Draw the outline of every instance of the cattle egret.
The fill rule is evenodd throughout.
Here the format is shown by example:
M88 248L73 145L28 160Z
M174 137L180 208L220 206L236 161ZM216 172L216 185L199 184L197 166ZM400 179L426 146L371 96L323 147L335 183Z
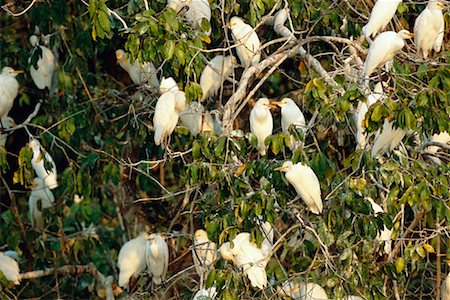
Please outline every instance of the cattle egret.
M16 285L20 285L20 271L19 266L16 260L15 260L11 257L7 256L4 252L0 252L0 273L2 273L7 280L12 282Z
M161 83L160 90L162 94L159 98L156 105L153 120L153 124L155 132L154 139L155 143L157 146L164 142L171 135L177 124L181 112L185 109L186 99L184 92L180 91L176 83L172 78L167 79L163 79Z
M267 276L265 268L270 257L265 255L261 249L257 247L256 243L250 241L250 233L244 232L237 235L233 240L233 249L228 241L219 248L219 252L222 258L231 261L243 270L249 279L252 286L261 289L267 286Z
M363 75L367 81L370 76L376 69L393 60L395 54L403 48L405 44L404 40L411 37L415 35L406 30L402 30L397 33L393 31L384 32L378 35L377 37L370 46L368 54L365 61Z
M253 66L259 63L261 54L259 49L260 47L260 41L258 36L252 27L244 22L241 18L236 16L232 17L228 26L231 30L233 39L236 45L236 51L242 65L246 68Z
M45 150L41 145L37 139L31 138L29 142L29 146L33 152L33 157L31 163L34 169L37 176L38 177L44 180L44 185L51 189L55 189L58 185L57 178L57 173L56 166L53 159L49 153L45 151ZM51 165L51 168L46 167L47 163ZM44 152L46 154L43 156Z
M308 166L301 163L294 164L290 161L286 161L281 167L274 169L278 171L286 172L285 176L289 183L293 185L297 193L303 200L306 204L311 212L315 214L321 214L323 210L323 206L321 196L320 184L318 179L316 175L312 169Z
M406 134L407 132L400 128L394 128L392 123L385 119L381 133L377 136L374 142L371 153L373 157L378 155L382 155L386 152L390 152L398 146Z
M164 279L168 268L169 258L169 251L168 246L164 239L160 235L156 234L152 234L147 238L146 253L146 259L149 270L152 277L152 280L156 285L160 285Z
M208 111L205 112L203 105L195 101L193 101L181 112L180 117L181 122L188 128L190 132L193 136L197 136L201 132L214 131L214 121L211 115Z
M118 284L122 287L127 287L129 283L131 277L137 278L147 267L146 258L146 245L148 234L143 231L139 236L125 243L122 247L119 252L118 259L118 266L120 271L119 276Z
M450 142L450 136L448 132L444 131L438 134L434 134L431 138L430 141L434 142L438 142L444 144L449 144ZM429 146L425 149L427 153L434 154L441 148L439 146ZM430 159L435 163L439 165L441 165L442 161L438 158L436 157L430 156Z
M202 89L203 93L201 100L202 101L210 97L215 96L218 91L222 85L224 81L232 75L234 68L237 63L235 56L226 56L218 55L212 59L202 72L200 79L200 85Z
M449 300L450 298L450 272L442 283L440 293L441 295L441 300Z
M253 134L257 137L258 141L258 150L261 155L266 155L266 150L265 139L272 134L273 126L273 119L270 110L272 106L267 98L260 98L256 103L250 113L250 129Z
M17 251L11 250L6 250L8 251L4 251L3 254L12 258L16 260L16 261L19 260L19 253L18 255Z
M202 300L215 299L215 298L217 294L215 285L211 287L206 289L200 289L194 296L193 300Z
M290 281L287 281L283 283L282 287L278 287L277 292L279 296L285 297L289 297L296 300L324 300L328 299L326 292L321 286L315 283L306 283L303 281L299 281L294 283Z
M377 0L372 10L369 21L362 29L362 31L366 38L370 41L370 38L376 36L378 32L384 30L395 14L398 6L403 0Z
M391 237L393 229L388 229L385 224L383 230L378 230L376 238L375 238L377 242L382 243L380 242L385 242L384 247L384 253L389 255L391 253L392 243ZM374 200L369 197L366 198L370 203L374 212L375 216L381 213L383 213L383 210L380 205L377 204Z
M19 85L18 81L15 79L16 75L23 71L17 71L9 67L4 67L0 75L0 119L2 119L8 115L13 106L14 101L18 93Z
M38 88L42 90L46 88L50 88L52 81L52 77L54 72L56 68L56 60L54 55L50 49L44 46L38 45L38 39L34 34L30 38L30 42L33 47L40 47L42 55L37 61L37 65L38 69L36 69L32 64L30 67L30 74L35 84ZM31 63L31 56L28 61L28 63Z
M292 125L300 129L304 132L306 131L306 123L304 115L300 109L292 99L288 98L283 98L278 104L281 108L281 121L282 129L283 133L290 136L290 143L289 148L292 150L301 145L301 142L297 142L292 135L289 134L289 127Z
M14 121L11 117L7 116L4 116L0 121L0 147L5 147L8 134L8 132L4 133L1 133L1 129L9 129L15 126L16 125Z
M430 0L427 6L417 18L415 22L414 28L415 40L415 44L419 54L421 53L424 59L427 59L428 55L436 44L442 44L442 41L438 41L443 37L441 33L445 27L444 17L442 11L447 8L445 5L435 0ZM440 49L440 45L438 48Z
M208 0L191 0L188 4L188 10L186 11L184 15L192 24L194 28L198 28L201 27L202 19L206 19L209 23L210 22L211 16L211 9ZM211 32L210 28L209 31L205 33L209 36Z
M51 207L54 200L54 196L51 190L46 186L41 178L35 177L33 181L31 188L31 192L29 198L29 212L32 226L37 229L42 229L43 225L42 210L46 208Z
M148 81L151 87L151 88L158 89L160 85L159 81L157 77L157 72L155 66L150 62L140 63L138 59L135 59L132 63L128 55L124 50L120 49L116 51L117 63L126 71L127 71L133 82L136 84L144 83Z
M358 296L351 295L347 297L346 300L364 300L362 297Z
M178 13L192 1L190 0L168 0L167 8L171 8L174 10Z
M204 274L206 276L217 258L217 248L215 243L209 240L207 233L203 230L199 229L194 233L193 249L192 253L193 259L196 269L198 275L201 276Z
M367 133L365 131L363 124L368 110L372 105L378 101L383 98L383 91L382 82L378 82L374 89L374 92L368 95L365 102L359 101L357 108L354 112L353 116L355 121L356 127L356 136L357 148L364 149L366 144Z

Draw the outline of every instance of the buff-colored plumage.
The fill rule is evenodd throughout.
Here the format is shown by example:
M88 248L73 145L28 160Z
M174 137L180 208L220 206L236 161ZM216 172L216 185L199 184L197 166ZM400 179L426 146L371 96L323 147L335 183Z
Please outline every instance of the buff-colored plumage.
M258 150L261 155L266 155L266 150L265 139L272 134L273 128L273 120L272 115L270 111L270 101L266 98L260 98L256 103L250 113L250 129L253 134L257 137L258 141Z
M4 67L0 75L0 120L7 116L9 112L12 108L16 97L18 93L19 84L15 77L19 73L10 67Z
M138 59L131 61L128 54L123 51L125 50L120 49L116 51L117 63L126 71L127 71L130 76L132 80L135 84L147 83L147 81L152 89L158 89L160 85L158 80L155 66L150 62L140 63Z
M31 44L35 47L39 47L43 55L37 60L37 70L32 64L30 67L30 74L36 86L40 89L51 88L53 74L56 68L56 60L54 55L50 49L44 46L38 45L38 40L36 36L32 35L30 39ZM31 61L31 56L29 59L29 64Z
M383 31L395 14L397 10L398 5L403 1L401 0L377 0L373 8L372 9L369 21L362 29L363 33L369 41L371 37L376 36L378 32Z
M20 271L19 266L16 260L11 257L7 256L4 252L0 252L0 272L4 275L6 279L12 282L16 285L20 285Z
M198 275L201 276L202 274L206 277L215 262L217 255L217 248L215 243L209 240L207 233L204 230L200 229L195 232L194 236L192 256L196 269Z
M143 232L137 237L129 241L123 245L119 252L118 259L118 266L120 271L119 276L118 284L122 287L127 287L129 283L131 277L137 278L147 267L146 258L146 242L148 237L147 233Z
M53 159L49 153L43 148L37 139L31 138L28 145L32 149L33 153L33 157L31 163L36 174L40 178L44 181L44 185L52 190L58 186L56 166ZM44 159L50 166L50 169L45 169L49 167L49 166L44 163ZM46 154L43 156L44 152Z
M41 230L43 226L42 210L46 208L51 207L55 199L53 194L51 190L46 186L41 178L35 177L33 181L29 198L29 211L31 223L34 228Z
M156 285L160 285L164 280L167 272L169 261L169 251L168 246L163 237L158 234L152 234L147 238L146 253L146 257L147 265L153 281Z
M259 49L260 47L260 41L258 36L254 30L250 25L245 23L241 18L235 16L231 18L229 26L231 28L232 36L234 41L237 46L236 51L242 65L245 68L258 64L260 60L261 53Z
M431 51L435 46L435 45L442 44L443 33L442 33L445 28L445 23L442 10L446 8L443 4L438 1L434 0L430 0L425 8L417 18L414 25L415 43L418 53L422 55L425 60ZM435 48L440 50L440 45Z

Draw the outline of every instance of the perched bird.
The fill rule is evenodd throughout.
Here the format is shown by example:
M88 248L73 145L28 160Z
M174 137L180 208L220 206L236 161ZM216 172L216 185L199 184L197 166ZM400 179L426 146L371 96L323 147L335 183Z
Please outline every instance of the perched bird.
M286 161L281 167L274 169L278 171L286 172L286 178L294 187L297 193L303 200L306 204L311 212L315 214L321 214L323 210L323 206L321 196L320 184L318 179L316 175L312 169L308 166L301 163L293 164L292 161Z
M215 298L217 294L216 287L214 286L211 287L206 289L201 289L195 293L193 300L202 300L215 299Z
M430 0L425 8L417 18L415 22L414 28L415 40L415 44L419 54L421 53L424 59L426 59L433 48L437 45L435 50L435 52L437 48L440 51L443 36L443 32L445 28L445 24L442 10L443 11L446 7L445 5L436 0Z
M289 135L289 127L292 125L300 129L304 132L306 131L306 123L304 115L300 109L292 99L288 98L283 98L278 104L281 108L281 122L282 130L284 134ZM301 145L301 142L297 142L291 134L290 136L290 143L289 148L292 150Z
M370 41L370 37L376 37L377 33L385 29L385 28L394 16L398 6L403 0L377 0L372 10L369 21L362 29L364 36Z
M391 237L393 229L388 229L385 224L383 230L378 230L376 238L375 238L378 243L384 242L384 253L388 255L391 253L392 245L392 241ZM369 201L371 205L374 212L375 216L381 213L383 213L383 210L380 205L375 202L372 198L369 197L365 198Z
M310 282L306 283L303 281L298 281L294 282L290 281L285 281L282 286L277 288L277 294L282 297L289 297L295 300L324 300L328 299L326 292L321 286L315 283Z
M172 8L174 10L178 13L192 1L190 0L168 0L167 5L168 8Z
M140 63L138 59L137 59L132 62L130 60L128 54L124 52L124 50L120 49L116 50L116 54L117 62L124 70L128 72L134 84L139 84L149 82L151 88L158 89L160 85L157 75L156 67L150 62Z
M162 93L157 102L153 119L153 124L155 132L154 139L155 143L157 146L164 142L171 135L177 124L181 112L185 109L186 99L184 92L180 91L172 77L168 79L163 79L160 86L160 92Z
M214 97L222 85L224 81L232 75L234 68L237 64L236 58L233 56L228 56L218 55L212 59L202 72L200 79L200 85L202 89L203 93L202 97L200 101L203 101L209 97Z
M450 142L450 136L448 132L447 131L443 131L438 134L434 134L431 138L430 141L434 142L438 142L444 144L449 144ZM434 154L441 148L439 146L429 146L425 149L427 153ZM435 163L439 165L441 165L442 161L438 158L430 155L430 159Z
M131 277L137 278L147 267L146 258L146 244L148 236L147 232L142 232L139 236L125 243L122 247L119 252L118 259L118 266L120 271L119 276L118 284L122 287L127 287L129 283Z
M353 117L355 121L356 127L356 136L357 148L364 149L366 145L366 140L367 134L365 131L363 124L364 121L369 108L378 101L383 98L383 90L382 83L378 82L374 88L374 92L368 95L365 102L359 101L357 108L354 112Z
M236 45L237 45L236 50L238 56L243 67L246 68L253 66L259 63L261 54L259 49L260 47L260 41L258 36L252 27L244 22L241 18L236 16L232 17L228 26L231 30L233 39Z
M37 139L31 138L28 145L33 151L33 157L31 161L32 166L35 171L36 175L44 181L44 185L50 189L54 189L58 186L56 166L53 159L49 153L43 148ZM51 168L49 170L47 164L51 164Z
M402 49L405 45L404 40L411 37L415 35L406 30L402 30L397 33L393 31L389 31L379 34L370 46L368 54L365 61L363 75L364 79L368 80L370 76L376 69L393 60L396 53Z
M4 275L7 280L12 282L16 285L20 285L20 271L19 266L17 262L13 257L7 256L4 252L0 252L0 272Z
M236 265L242 269L249 279L252 286L263 290L267 285L267 275L265 269L266 266L270 257L266 256L263 252L255 243L251 241L250 233L246 232L238 234L232 241L234 246L232 249L229 241L221 245L219 252L223 259L232 261Z
M2 129L9 129L15 126L16 125L14 121L11 117L7 116L4 116L0 121L0 147L5 147L8 134L8 132L4 133L1 132Z
M33 227L39 230L43 228L42 210L46 208L51 207L54 200L54 196L52 192L44 183L43 179L36 177L33 181L31 188L31 192L29 198L29 211L31 223Z
M272 106L267 98L260 98L256 103L250 113L250 129L253 134L257 137L258 141L258 150L261 155L266 155L266 150L265 139L272 134L273 126L273 119L270 110Z
M194 28L199 28L201 27L202 19L206 19L209 23L210 22L211 16L211 9L208 0L190 0L188 4L188 9L184 14L184 15L188 21L189 20L192 24ZM209 36L211 33L211 29L210 29L205 33Z
M42 90L46 88L50 88L52 83L52 77L54 72L56 68L56 60L54 55L50 49L44 46L38 45L38 39L36 35L32 35L29 40L33 47L38 47L41 49L42 55L37 61L37 65L38 69L36 69L32 64L30 67L30 74L35 84L38 88ZM28 63L31 63L31 56L28 61Z
M217 248L215 243L209 240L207 233L204 230L200 229L194 233L193 249L192 254L197 273L200 277L203 274L208 275L209 271L215 262L217 258Z
M404 129L400 128L394 128L392 123L385 119L381 133L375 138L374 144L372 148L371 155L374 157L380 155L382 155L387 152L390 152L398 146L406 134L407 133Z
M156 285L160 285L164 279L167 272L169 261L169 251L168 246L163 237L158 234L152 234L147 238L146 253L146 257L147 265L152 276L152 280Z
M203 105L196 101L192 101L180 114L180 121L188 128L190 132L193 136L197 136L201 132L210 131L214 131L214 121L211 115L208 111L205 112Z
M450 300L450 273L449 273L444 280L441 285L441 289L440 293L441 297L441 300Z
M2 119L8 115L13 106L16 97L18 93L19 84L15 77L22 72L14 70L10 67L4 67L0 75L0 119Z

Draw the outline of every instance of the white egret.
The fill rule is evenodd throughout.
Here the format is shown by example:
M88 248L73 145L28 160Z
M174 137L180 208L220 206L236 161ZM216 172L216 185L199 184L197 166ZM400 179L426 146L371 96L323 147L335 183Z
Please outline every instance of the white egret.
M382 155L386 152L390 152L398 146L406 134L407 132L400 128L394 128L392 123L385 119L381 133L375 138L374 144L372 148L371 154L375 157L375 156Z
M449 273L444 280L441 285L441 289L440 293L441 297L441 300L450 300L450 273Z
M158 234L152 234L147 238L146 253L146 257L147 265L152 276L152 280L156 285L160 285L163 281L167 272L169 261L169 251L168 246L163 237Z
M214 286L211 287L206 289L201 289L198 291L196 293L193 298L193 300L202 300L215 299L215 298L217 294L216 287Z
M0 272L4 275L7 280L12 282L16 285L20 285L20 270L17 261L13 258L4 254L4 252L0 252Z
M1 132L2 129L9 129L15 126L16 125L14 121L11 117L7 116L4 116L0 121L0 147L5 147L8 134L9 134L8 132L2 133Z
M393 60L396 53L402 49L405 45L404 40L411 37L415 36L407 30L402 30L397 33L393 31L389 31L379 34L370 46L368 54L365 61L363 75L367 81L370 76L376 69Z
M215 96L218 91L222 85L224 81L232 75L234 68L237 64L236 58L233 56L228 56L218 55L211 60L205 67L201 74L200 81L200 85L202 89L203 93L202 97L200 101L203 101L209 97Z
M12 258L16 260L16 261L19 260L19 253L18 255L17 251L11 250L6 250L8 251L4 251L3 254Z
M425 8L417 18L414 25L415 43L418 53L422 55L425 60L433 48L438 44L442 44L441 40L443 37L442 33L445 27L445 23L442 11L447 7L438 1L434 0L430 0ZM440 45L435 47L440 50Z
M180 91L172 77L168 79L163 79L160 86L160 91L162 94L159 98L156 105L153 120L153 124L155 132L154 139L155 143L157 146L164 142L172 133L176 126L181 113L185 107L186 101L185 92Z
M200 229L195 232L194 236L193 245L193 249L192 254L197 273L201 277L203 273L206 276L217 258L217 248L215 243L209 240L208 236L206 231Z
M258 248L256 244L250 240L250 233L244 232L239 234L232 240L234 246L232 249L229 242L223 243L219 249L222 258L231 261L243 270L249 279L252 286L263 290L267 285L267 275L265 269L266 266L270 257L264 254L262 250Z
M281 122L283 134L290 135L290 143L289 148L292 150L301 145L301 142L297 142L292 135L289 134L289 127L292 125L300 129L304 132L306 132L306 123L305 118L301 110L293 100L289 98L283 98L278 104L281 108Z
M265 139L272 134L273 126L273 119L270 110L272 106L267 98L260 98L256 103L250 113L250 129L253 134L257 137L258 141L258 150L261 155L266 155L266 150Z
M188 128L190 132L193 136L197 136L201 132L214 131L214 121L211 115L208 111L205 112L203 105L196 101L192 101L180 114L180 121Z
M236 50L238 56L243 67L246 68L253 66L259 63L261 54L260 49L260 41L258 36L253 28L249 25L244 22L241 18L236 16L232 17L228 26L231 30L233 39L236 45L237 45Z
M362 297L358 296L351 295L346 298L344 299L349 300L364 300Z
M444 144L449 144L450 142L450 136L448 132L447 131L443 131L438 134L434 134L431 138L430 141L434 142L438 142ZM424 150L427 152L431 154L435 154L440 148L439 146L429 146ZM430 156L430 159L435 163L439 165L443 162L440 159L436 157Z
M392 241L391 237L393 230L394 229L388 229L385 224L383 230L378 230L377 235L375 239L378 243L384 242L384 253L389 255L391 253L392 245ZM384 212L380 205L375 202L372 198L369 197L365 198L369 201L372 207L375 216L379 214Z
M139 84L149 82L151 88L158 89L160 85L157 75L156 67L150 62L140 63L138 59L135 59L132 63L128 54L124 50L120 49L116 51L117 63L126 71L127 71L132 80L135 84Z
M38 69L36 69L32 64L30 67L30 74L36 86L40 89L50 88L52 81L52 77L54 72L56 68L56 60L54 55L50 49L44 46L38 45L38 39L36 35L32 35L29 40L33 47L38 47L41 49L42 55L37 61L37 65ZM27 62L31 63L31 56Z
M35 177L33 181L31 188L31 192L29 198L29 212L32 226L38 229L42 229L43 225L42 210L46 208L51 207L55 199L53 194L51 190L46 186L41 178Z
M206 19L209 23L210 22L211 16L211 9L208 0L190 0L188 4L188 9L184 14L184 15L188 21L189 20L192 24L194 28L200 27L202 22L202 19ZM209 36L211 32L210 28L209 31L205 33Z
M286 172L285 176L289 183L293 185L297 193L303 200L306 204L310 211L315 214L321 214L323 210L323 206L321 196L321 192L319 180L313 170L308 166L301 163L293 164L292 161L286 161L281 167L274 169L278 171Z
M147 267L146 258L146 244L148 236L147 232L142 232L139 236L126 242L121 248L119 252L118 259L118 266L120 271L119 276L118 284L122 287L127 287L129 283L131 277L137 278Z
M306 283L303 281L299 281L293 282L289 281L285 281L281 287L278 287L277 292L279 296L285 297L289 297L295 300L324 300L328 299L326 292L321 286L315 283L310 282Z
M190 0L168 0L167 6L168 8L172 8L174 10L178 13L192 1Z
M370 41L370 38L376 36L378 32L384 30L395 14L398 6L403 0L377 0L372 10L369 21L362 29L362 31L366 38Z
M31 163L35 172L38 177L44 180L44 185L51 189L53 189L58 186L56 166L53 159L49 153L43 148L37 139L31 138L30 139L28 146L32 149L33 153L33 157ZM51 165L51 169L47 169L45 165L44 166L44 161ZM43 156L44 152L46 154Z
M363 124L368 110L372 105L378 101L383 98L383 90L382 83L378 82L374 88L374 92L368 95L365 102L359 101L357 108L354 112L353 116L355 121L356 127L356 136L357 148L361 149L365 149L367 133L365 131Z
M263 255L267 257L271 255L272 247L273 249L274 235L274 228L272 224L266 221L267 222L262 222L262 218L263 217L259 216L254 219L257 225L259 226L264 238L261 244L261 249L263 253Z
M19 84L15 76L23 71L17 71L9 67L4 67L0 75L0 119L2 119L8 115L13 106L15 98L18 94Z

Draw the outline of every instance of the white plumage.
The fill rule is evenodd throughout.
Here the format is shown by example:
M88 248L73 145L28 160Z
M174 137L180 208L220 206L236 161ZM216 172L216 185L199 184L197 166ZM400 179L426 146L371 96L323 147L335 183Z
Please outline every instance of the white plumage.
M370 38L376 36L378 32L383 31L395 14L398 6L403 0L377 0L372 10L369 21L362 29L363 33L370 42Z
M186 98L184 92L180 91L173 78L171 78L161 80L160 92L162 93L157 102L153 119L153 124L155 132L154 139L156 145L160 145L162 143L171 135L177 124L181 113L185 108Z
M46 208L51 207L55 199L53 194L51 190L45 185L44 186L44 181L40 178L36 177L33 181L29 198L29 210L30 218L32 226L38 229L42 229L43 225L42 210Z
M376 69L393 60L396 53L402 49L405 45L404 40L411 37L415 36L406 30L402 30L397 33L393 31L389 31L379 34L370 46L368 54L365 61L363 74L365 79L368 79L370 76Z
M1 125L0 126L0 147L4 147L6 144L6 142L8 134L7 132L3 133L1 133L1 129L9 129L15 126L15 122L14 121L11 117L7 116L4 116L0 121Z
M215 96L225 80L231 76L233 72L234 68L237 63L235 56L228 56L218 55L212 59L202 72L200 79L200 85L202 89L203 93L201 100L202 101L210 97Z
M36 69L32 64L30 67L30 74L36 86L40 89L50 88L52 83L52 77L54 72L56 68L56 60L54 55L51 50L44 46L38 45L38 38L34 35L30 36L30 41L33 47L40 47L42 55L37 61L37 65L38 69ZM28 61L30 64L31 60L31 56Z
M384 252L385 254L389 254L391 253L392 245L391 235L393 230L387 228L385 224L383 230L379 230L375 239L378 243L384 242ZM381 213L383 213L383 210L379 204L375 203L375 201L371 198L369 197L365 198L369 201L372 206L373 211L375 216Z
M447 131L443 131L442 133L436 134L433 135L430 140L433 142L438 142L444 144L449 144L450 142L450 136L448 132ZM429 146L425 149L427 153L434 154L440 149L442 149L438 146ZM436 157L430 156L430 159L435 163L439 165L443 162L440 159Z
M146 257L147 265L152 276L152 280L156 285L160 285L163 281L166 275L168 267L169 261L169 251L168 246L164 239L160 235L156 234L151 234L147 240L146 251Z
M11 257L7 256L4 252L0 252L0 272L1 274L2 272L6 279L12 282L16 285L20 285L20 271L19 266L16 260L15 260Z
M442 283L441 288L440 295L441 293L441 300L450 300L450 272L446 277Z
M33 152L33 157L31 161L32 166L35 171L36 175L44 181L44 185L51 189L55 189L58 185L57 178L57 173L56 166L53 159L49 153L43 148L37 139L30 138L29 145ZM46 162L50 164L51 168L48 170L44 167L44 157ZM41 156L45 151L45 157Z
M216 288L217 287L213 286L207 289L201 289L198 291L196 293L193 298L193 300L200 300L215 299L216 295L217 295Z
M249 279L252 286L263 290L267 285L267 275L265 269L266 266L270 257L265 255L261 249L253 242L251 242L250 233L244 232L237 235L233 240L234 247L232 249L229 242L224 243L219 249L222 258L233 261L233 263L242 269Z
M445 27L445 23L442 11L446 8L445 5L435 0L430 0L425 8L417 18L414 25L415 43L417 50L420 55L420 52L425 60L433 48L438 44L442 44L441 38L443 38L443 31ZM440 50L440 45L435 48Z
M194 28L200 28L202 20L202 19L206 19L209 23L210 22L211 16L211 9L208 0L191 0L187 6L188 6L188 10L186 11L184 15L192 24ZM206 34L209 36L211 32L211 28Z
M10 67L4 67L0 75L0 119L2 119L8 115L13 106L16 97L18 93L19 84L15 77L20 71L16 71Z
M235 43L237 45L236 50L238 56L244 68L249 68L247 67L253 66L259 63L261 54L259 49L260 47L260 41L258 36L252 27L244 22L241 18L236 16L231 18L229 27L231 28L232 36Z
M204 273L206 278L209 271L217 258L217 248L215 243L209 240L207 233L203 230L199 229L194 233L193 249L192 254L197 273L200 277Z
M272 134L273 126L273 120L272 115L270 111L270 101L266 98L260 98L256 103L250 113L250 129L253 134L257 137L258 141L258 150L261 155L266 155L266 150L265 139Z
M158 89L160 85L158 80L155 66L150 62L140 63L138 59L131 62L128 54L124 52L124 50L120 49L116 51L116 56L118 64L126 71L127 71L130 76L132 80L135 84L139 84L148 82L153 89Z
M146 258L146 243L148 235L143 231L139 236L129 241L123 245L119 252L118 259L118 266L120 271L119 276L118 284L122 287L127 287L129 283L131 277L137 278L147 267Z
M292 125L300 129L304 132L306 131L306 123L305 118L301 110L293 100L289 98L283 98L278 104L281 108L281 124L283 133L287 135L289 134L289 127ZM290 137L290 144L289 146L292 151L301 144L301 142L297 142L291 134Z
M326 292L320 285L311 282L307 283L303 281L299 281L293 282L289 281L285 281L282 286L278 288L277 292L279 296L285 297L289 297L295 300L324 300L328 299Z
M392 123L385 119L381 133L377 136L374 142L371 153L374 157L378 155L382 155L387 152L390 152L398 146L406 134L406 131L400 128L394 128Z
M205 112L203 105L195 101L193 101L181 112L180 117L181 122L188 128L190 132L193 136L197 136L201 132L210 131L214 131L214 121L211 115L208 111Z
M286 172L285 176L289 183L293 185L297 193L303 200L306 204L310 211L316 214L321 214L323 210L323 206L321 196L320 183L316 175L312 169L308 166L301 163L293 164L292 161L286 161L281 167L274 169L276 170Z

